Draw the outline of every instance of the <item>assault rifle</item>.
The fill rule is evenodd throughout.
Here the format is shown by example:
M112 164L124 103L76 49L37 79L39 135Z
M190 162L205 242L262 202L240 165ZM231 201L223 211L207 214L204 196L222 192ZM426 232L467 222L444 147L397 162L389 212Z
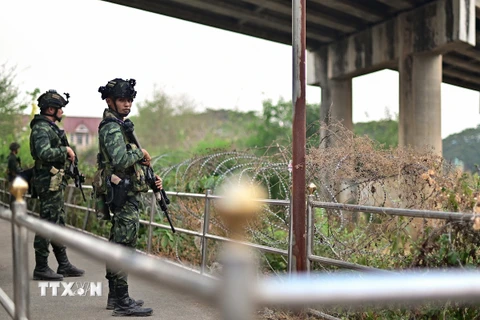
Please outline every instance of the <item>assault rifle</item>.
M85 181L85 176L79 172L78 165L78 159L76 155L75 154L75 159L72 163L71 161L68 169L67 174L67 175L74 179L75 186L80 189L83 199L86 203L86 198L83 189L82 185Z
M82 185L85 181L85 176L79 172L78 165L78 158L76 154L75 155L75 159L74 161L70 161L70 164L67 171L66 170L66 175L74 179L75 187L79 188L81 192L84 201L86 202L86 198L83 189ZM60 136L62 141L64 145L69 147L70 146L65 133L63 130L60 130Z
M167 219L173 233L175 233L175 229L170 218L167 205L170 201L166 194L164 190L157 187L155 183L156 179L154 172L151 166L148 166L146 170L146 182L152 190L154 194L158 204L165 215ZM127 135L136 146L140 149L142 149L138 140L134 132L133 124L134 123L127 119L124 123L125 131Z

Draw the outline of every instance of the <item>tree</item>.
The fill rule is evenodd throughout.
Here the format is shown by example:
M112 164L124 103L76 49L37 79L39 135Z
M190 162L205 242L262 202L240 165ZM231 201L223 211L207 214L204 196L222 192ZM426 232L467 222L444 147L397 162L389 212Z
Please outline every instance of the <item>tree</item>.
M376 141L383 145L387 148L394 147L398 147L398 121L393 120L389 119L384 119L384 120L359 123L354 124L354 133L359 136L367 135L371 139Z
M192 115L194 108L193 102L186 97L173 98L162 91L156 90L153 95L153 99L140 102L138 106L138 116L131 117L135 124L135 130L143 147L150 148L156 152L165 151L176 148L180 143L186 123L182 123L186 115Z
M263 101L263 112L259 120L252 123L249 129L252 134L246 143L246 147L266 147L272 145L272 143L277 143L284 146L290 143L292 135L293 109L292 101L287 101L281 98L274 104L271 99ZM318 133L319 129L319 104L306 104L306 134L307 140Z
M479 146L480 140L480 125L475 128L466 129L461 132L449 136L443 140L443 157L455 163L462 162L464 170L474 172L479 171L477 167L480 163L480 150Z
M20 131L16 130L20 127L20 114L28 107L24 104L20 104L18 101L19 97L19 90L14 84L15 77L14 68L8 68L5 64L0 67L0 115L1 113L0 122L0 135L5 138L11 137L8 140L4 139L2 143L7 144L18 138L15 133Z

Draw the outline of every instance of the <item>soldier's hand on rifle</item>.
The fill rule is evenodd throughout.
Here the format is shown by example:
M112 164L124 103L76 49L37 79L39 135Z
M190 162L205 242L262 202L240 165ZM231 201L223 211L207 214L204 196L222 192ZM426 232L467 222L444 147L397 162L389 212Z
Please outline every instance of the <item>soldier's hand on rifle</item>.
M143 149L141 149L143 153L144 157L140 163L141 164L145 166L150 166L151 157L148 152L147 150Z
M68 146L66 147L67 155L67 159L71 161L72 162L74 162L75 158L75 154L72 148Z
M155 175L155 184L160 190L163 189L162 180L156 173Z

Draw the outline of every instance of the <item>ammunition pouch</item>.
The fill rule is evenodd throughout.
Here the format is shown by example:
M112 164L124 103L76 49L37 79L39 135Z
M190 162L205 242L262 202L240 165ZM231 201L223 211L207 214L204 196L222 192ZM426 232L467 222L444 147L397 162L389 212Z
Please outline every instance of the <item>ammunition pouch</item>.
M105 195L102 195L95 198L95 212L98 218L103 220L107 220L107 221L111 219L110 215L110 211L108 205L106 201Z
M134 166L134 172L132 176L132 191L137 192L146 192L149 190L149 186L146 180L145 167L139 163L135 163Z
M105 173L105 169L102 168L97 170L94 175L92 183L93 191L93 195L96 197L105 196L107 193L107 187L106 182L107 178Z
M52 166L49 171L51 176L50 181L49 187L48 191L56 191L60 190L64 177L65 174L64 169L58 169L53 166Z
M129 170L129 175L131 176L132 190L134 192L147 192L149 189L149 185L147 184L145 170L145 166L141 165L138 161L133 166L133 171L131 167ZM139 148L134 144L132 143L128 144L127 145L127 149L135 150Z
M92 193L92 197L95 198L95 211L97 218L105 220L110 220L110 213L109 206L113 200L113 191L110 180L110 176L106 174L106 168L101 168L96 171L93 178L92 185L93 189Z

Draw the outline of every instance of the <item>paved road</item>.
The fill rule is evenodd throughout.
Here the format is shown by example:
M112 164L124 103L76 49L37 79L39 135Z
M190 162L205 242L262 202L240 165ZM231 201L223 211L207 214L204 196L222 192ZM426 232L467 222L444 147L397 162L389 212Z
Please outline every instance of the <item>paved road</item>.
M102 282L102 297L79 296L67 297L60 296L64 289L59 289L59 294L55 297L51 295L51 288L47 292L47 296L41 297L38 281L30 281L30 319L36 320L65 319L88 320L113 319L110 311L105 309L108 290L108 285L105 277L105 265L95 261L73 250L67 250L71 262L77 266L86 270L86 276L79 278L66 278L65 281L78 281L82 284L92 282ZM154 311L152 316L144 319L162 319L181 320L186 319L205 320L220 319L220 315L215 308L203 304L200 300L171 291L158 285L149 283L134 276L129 276L130 294L133 298L144 299L146 307L151 307ZM7 221L0 219L0 286L13 301L13 274L11 238L11 224ZM29 233L29 266L30 280L34 266L33 239L34 235ZM0 320L11 318L0 304ZM56 271L57 263L52 253L49 259L50 267Z

